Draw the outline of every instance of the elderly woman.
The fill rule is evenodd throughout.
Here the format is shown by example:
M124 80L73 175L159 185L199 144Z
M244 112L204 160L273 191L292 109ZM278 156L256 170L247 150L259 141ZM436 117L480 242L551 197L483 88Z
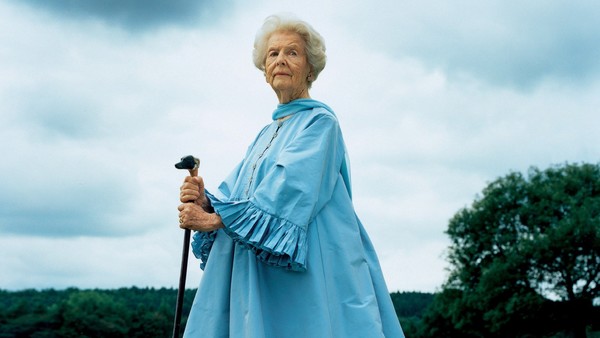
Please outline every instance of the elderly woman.
M255 65L261 70L278 97L279 104L272 114L272 122L263 128L248 149L245 157L213 194L205 192L202 178L187 177L181 188L180 227L196 231L192 247L204 273L186 325L185 337L317 338L334 337L349 338L404 337L393 307L374 249L352 206L349 167L344 144L336 116L330 107L309 97L309 89L324 68L326 59L323 39L309 24L295 19L272 16L267 18L255 40L253 56Z

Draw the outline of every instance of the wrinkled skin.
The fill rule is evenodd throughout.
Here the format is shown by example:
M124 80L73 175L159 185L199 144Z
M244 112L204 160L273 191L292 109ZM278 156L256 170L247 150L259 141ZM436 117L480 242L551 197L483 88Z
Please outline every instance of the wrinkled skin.
M223 227L220 216L211 212L210 203L204 192L204 185L202 177L195 177L187 176L184 181L180 189L180 200L182 203L178 208L179 212L180 228L206 232L215 230Z

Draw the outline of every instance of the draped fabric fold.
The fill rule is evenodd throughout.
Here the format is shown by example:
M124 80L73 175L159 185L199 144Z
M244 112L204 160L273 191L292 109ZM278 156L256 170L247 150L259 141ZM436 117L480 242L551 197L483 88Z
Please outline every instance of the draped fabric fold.
M200 268L204 271L206 264L207 260L216 236L217 231L212 231L208 232L195 232L193 236L193 240L191 244L193 253L196 258L200 259Z
M306 233L305 229L284 219L272 215L260 209L249 201L223 202L212 198L213 206L225 225L224 231L235 241L254 252L260 260L267 264L297 271L306 271Z

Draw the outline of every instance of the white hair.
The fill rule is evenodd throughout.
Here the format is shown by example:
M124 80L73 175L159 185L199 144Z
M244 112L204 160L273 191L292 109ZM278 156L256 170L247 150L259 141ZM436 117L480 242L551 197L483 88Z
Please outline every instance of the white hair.
M307 23L290 15L271 15L265 19L264 23L257 33L254 41L253 60L256 67L261 71L265 71L265 65L267 50L267 43L272 34L276 32L285 31L297 33L305 42L305 50L307 57L307 61L310 66L313 80L308 83L309 87L317 78L320 72L324 69L326 62L326 49L324 41L321 35L311 26Z

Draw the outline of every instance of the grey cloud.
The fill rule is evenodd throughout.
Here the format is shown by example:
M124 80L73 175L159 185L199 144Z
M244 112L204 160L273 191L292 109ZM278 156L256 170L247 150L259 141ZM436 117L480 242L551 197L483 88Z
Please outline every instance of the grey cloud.
M138 89L134 83L128 87L128 91L113 87L108 91L102 84L78 81L74 83L58 80L50 85L51 80L45 79L28 88L16 88L8 90L0 97L10 103L11 108L6 111L6 125L24 131L30 139L54 142L58 140L69 140L78 141L101 140L108 142L117 139L130 139L133 133L137 133L154 122L153 116L162 113L164 103L152 98L151 93L147 93L147 89ZM131 106L119 107L115 102L126 102Z
M77 188L67 186L47 186L42 189L30 190L26 193L20 193L4 190L0 199L0 232L23 235L34 236L62 237L91 236L117 236L131 234L134 229L124 226L118 219L127 205L127 195L122 188L91 187ZM136 226L134 230L140 230Z
M452 77L474 77L492 84L527 89L532 88L544 80L554 78L563 82L586 82L594 77L600 69L600 23L597 19L600 9L600 4L593 2L527 2L507 1L485 2L469 1L442 3L429 1L418 7L412 7L408 4L389 3L390 8L379 6L373 9L377 13L369 16L377 18L384 24L372 26L379 31L354 29L361 36L375 47L399 57L414 57L422 61L430 67L442 69Z
M0 233L33 236L62 237L91 236L125 236L137 231L152 228L150 224L141 220L130 221L131 211L138 206L133 192L139 191L135 175L126 170L114 159L116 155L98 146L96 141L88 142L66 138L52 140L48 138L37 140L26 132L22 130L18 132L5 128L0 136L3 160L0 164L0 204Z
M74 139L84 139L97 136L100 133L102 124L100 120L99 104L90 101L89 98L81 98L73 92L46 87L30 93L24 93L14 96L20 99L19 104L21 109L18 113L17 121L27 126L24 127L43 137L51 137L49 138L64 137Z
M58 16L76 19L98 19L110 25L116 25L131 31L137 32L151 30L165 26L173 25L178 26L203 25L212 22L222 14L224 8L230 7L232 1L228 0L220 1L196 0L21 0L15 2L22 2L36 8L47 10Z

